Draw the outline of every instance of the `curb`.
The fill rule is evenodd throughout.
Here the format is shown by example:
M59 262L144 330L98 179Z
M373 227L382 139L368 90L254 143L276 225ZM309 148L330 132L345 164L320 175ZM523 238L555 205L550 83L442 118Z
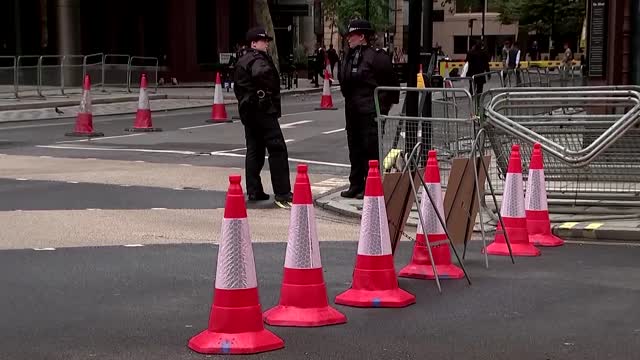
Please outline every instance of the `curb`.
M553 234L564 239L579 240L594 240L606 242L607 241L622 241L633 242L640 241L640 227L626 227L611 225L605 223L587 222L580 223L570 222L564 222L566 223L553 225L552 230Z
M6 104L0 105L0 111L25 110L44 109L46 108L63 107L79 105L81 99L60 100L52 101L44 103L24 103ZM138 101L138 94L134 95L130 95L108 98L102 98L94 96L92 98L92 104L108 104L126 102ZM149 94L149 100L162 100L168 98L166 94Z

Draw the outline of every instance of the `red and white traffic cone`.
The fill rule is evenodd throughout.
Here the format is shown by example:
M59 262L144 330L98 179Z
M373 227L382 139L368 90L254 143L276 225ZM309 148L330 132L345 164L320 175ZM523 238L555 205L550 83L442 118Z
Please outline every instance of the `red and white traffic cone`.
M212 108L211 119L206 121L210 123L232 122L232 120L228 117L225 106L224 102L224 98L222 90L221 78L219 71L216 75L216 80L214 92L214 102Z
M323 272L321 261L310 182L307 174L308 168L306 164L299 164L295 183L284 269L279 305L264 312L264 321L270 325L308 327L342 324L347 321L346 316L328 305L326 285L323 278Z
M325 69L324 73L324 77L323 90L322 94L320 107L316 108L316 110L338 110L333 104L331 93L330 78L330 73Z
M337 296L335 300L337 304L359 307L404 307L415 303L415 296L399 288L395 270L387 219L382 183L378 167L378 160L370 160L369 165L369 170L365 188L363 212L355 267L353 273L353 280L351 288Z
M535 143L533 149L530 164L525 201L525 206L528 230L530 241L535 245L549 247L560 246L564 244L563 240L557 237L552 234L548 208L545 178L543 166L543 156L540 143Z
M422 229L422 224L418 221L416 240L411 261L407 266L400 271L399 276L403 277L425 279L436 279L427 247L427 239L428 239L437 273L439 278L448 279L459 279L465 277L462 269L452 263L448 239L443 227L436 213L436 209L430 201L426 191L430 194L432 199L436 202L437 211L445 220L441 183L436 151L432 150L428 152L428 158L424 178L427 188L423 190L421 201L421 210L426 229Z
M84 79L83 86L83 91L80 105L75 124L74 131L65 134L66 136L85 137L97 137L104 136L104 134L100 132L95 132L93 127L92 116L91 87L90 76L87 74Z
M542 253L529 242L529 239L525 209L521 159L520 152L520 146L516 144L512 148L506 177L501 210L501 216L505 225L503 230L500 221L498 224L494 242L487 247L487 254L494 255L509 256L509 250L502 230L507 232L513 256L538 256Z
M134 128L126 128L125 131L134 132L158 132L163 130L160 128L154 128L152 124L149 96L148 95L148 86L146 74L143 73L141 76L139 98L138 107L134 124Z
M213 303L210 314L208 328L190 339L188 345L194 351L206 354L251 354L284 348L284 341L264 328L258 291L255 264L249 231L245 201L241 185L241 175L230 175L229 179L230 183L226 199L218 256Z

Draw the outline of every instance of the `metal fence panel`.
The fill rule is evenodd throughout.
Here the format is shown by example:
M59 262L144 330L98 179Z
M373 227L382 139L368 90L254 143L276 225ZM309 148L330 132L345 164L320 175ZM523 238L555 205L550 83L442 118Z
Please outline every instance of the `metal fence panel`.
M17 61L17 74L16 78L17 96L21 98L28 97L40 97L39 92L39 82L38 75L39 77L38 64L40 56L34 55L29 55L25 56L18 56Z
M132 56L129 61L128 91L131 92L135 89L139 89L141 76L144 72L147 76L148 83L150 88L148 91L157 92L158 84L158 74L159 60L155 57L146 57ZM152 86L153 90L150 90Z
M399 171L396 160L411 152L418 140L424 144L420 163L424 164L426 157L426 152L431 149L437 150L443 184L447 183L453 159L463 157L467 157L471 154L472 144L475 138L476 124L472 97L467 89L455 88L446 88L442 89L434 88L421 89L413 88L393 88L381 87L376 89L376 106L378 107L377 91L415 91L424 95L431 94L432 99L432 117L428 118L407 116L403 114L386 116L382 115L378 116L380 162L383 172L387 172L395 168Z
M18 92L16 79L17 75L17 64L16 57L12 56L0 56L0 98L17 98L17 92Z
M83 61L83 79L85 75L89 75L92 82L92 88L96 89L99 88L103 91L104 85L104 75L103 71L104 61L104 53L97 53L84 56Z
M640 156L640 88L624 87L577 87L565 88L500 89L484 95L484 126L488 133L495 160L491 175L494 184L500 189L506 173L511 145L520 143L525 179L533 141L539 142L543 145L547 187L551 197L568 197L582 200L587 199L632 202L640 201L640 165L637 160Z
M103 90L109 92L121 92L119 91L128 92L128 80L129 72L130 56L123 54L105 54L103 59L102 78L104 87Z
M65 94L78 94L82 93L83 81L83 68L84 55L65 55L63 58L63 69L64 91ZM92 83L93 85L93 79L91 79Z
M45 55L39 57L38 64L38 94L43 97L48 96L64 96L63 56L59 55Z

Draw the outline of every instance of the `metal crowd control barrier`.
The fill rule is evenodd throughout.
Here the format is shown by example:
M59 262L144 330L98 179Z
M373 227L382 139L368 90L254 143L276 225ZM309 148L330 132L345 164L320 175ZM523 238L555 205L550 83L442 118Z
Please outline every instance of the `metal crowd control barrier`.
M71 93L77 94L82 93L84 66L84 55L63 55L63 94L67 95Z
M64 77L63 60L64 56L58 55L44 55L39 57L37 67L38 74L37 79L38 80L37 89L38 95L42 97L55 95L60 96L64 96Z
M494 183L501 186L507 169L510 148L515 142L521 145L522 157L526 170L533 142L541 143L545 156L544 160L547 189L550 198L566 198L581 204L607 204L640 206L640 163L640 87L602 87L529 88L493 89L482 95L483 113L480 121L487 133L494 154L495 162L490 175Z
M434 100L432 110L433 116L429 118L401 115L379 115L377 119L378 123L379 156L382 172L388 171L396 165L396 160L411 152L414 146L419 142L423 143L425 151L431 149L437 150L441 168L441 175L446 185L453 158L469 155L474 138L477 123L471 95L467 89L455 88L427 88L423 89L402 87L378 87L374 92L375 104L378 114L380 114L378 96L379 91L389 91L416 92L424 94L431 94L434 99L456 95L457 101L455 106L444 101L439 102ZM420 162L424 163L425 154L421 154Z
M92 83L92 88L96 88L100 87L101 91L104 87L104 75L103 71L104 63L104 53L97 53L84 56L83 60L82 79L85 75L89 75Z
M5 98L14 99L18 97L17 76L18 75L17 68L17 64L16 57L12 56L0 56L0 98Z
M154 84L154 92L157 92L158 84L158 74L159 60L155 57L142 57L134 56L129 59L128 68L127 91L132 93L132 83L135 88L139 87L140 83L139 81L142 73L146 73L148 81L152 84Z
M127 92L129 84L128 85L129 72L130 56L125 54L105 54L103 58L102 75L103 87L103 91L120 91Z
M41 56L33 55L29 55L27 56L18 56L16 68L17 74L15 78L16 84L16 94L18 98L29 97L40 97L39 90L39 78L38 63Z

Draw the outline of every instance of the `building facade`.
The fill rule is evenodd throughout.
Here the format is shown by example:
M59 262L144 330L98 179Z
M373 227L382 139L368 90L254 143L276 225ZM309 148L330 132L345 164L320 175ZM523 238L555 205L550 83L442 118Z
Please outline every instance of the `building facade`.
M254 0L25 0L8 0L3 2L3 10L0 14L0 55L51 55L103 53L158 57L163 76L175 77L180 81L212 81L220 59L219 53L235 52L235 45L242 41L248 28L257 24L254 12ZM304 43L312 44L315 40L311 10L312 0L271 0L269 4L281 59L287 59L297 44Z

